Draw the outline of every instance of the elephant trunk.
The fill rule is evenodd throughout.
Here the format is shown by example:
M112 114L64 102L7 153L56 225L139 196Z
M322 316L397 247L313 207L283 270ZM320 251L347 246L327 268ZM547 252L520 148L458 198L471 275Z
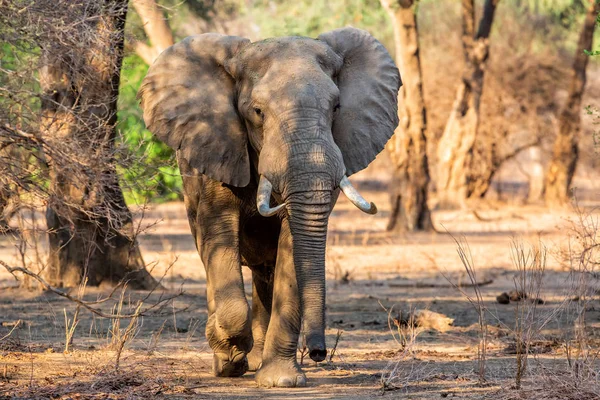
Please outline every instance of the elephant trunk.
M286 199L289 221L293 244L292 249L298 285L305 336L310 358L315 361L323 361L327 353L325 341L325 252L328 220L331 209L332 195L331 191L315 191L311 192L295 193Z

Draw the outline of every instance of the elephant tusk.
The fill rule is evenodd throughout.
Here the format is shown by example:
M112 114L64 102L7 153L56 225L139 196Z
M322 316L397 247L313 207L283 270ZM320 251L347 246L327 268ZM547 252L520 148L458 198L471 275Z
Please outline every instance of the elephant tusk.
M341 189L351 202L358 208L362 211L369 214L376 214L378 210L376 206L373 202L369 202L362 197L359 193L352 185L348 178L344 176L341 181L339 185Z
M272 190L272 185L270 181L263 175L261 175L257 192L257 207L260 214L265 217L269 217L272 216L285 207L285 203L276 206L272 208L270 206L270 201Z

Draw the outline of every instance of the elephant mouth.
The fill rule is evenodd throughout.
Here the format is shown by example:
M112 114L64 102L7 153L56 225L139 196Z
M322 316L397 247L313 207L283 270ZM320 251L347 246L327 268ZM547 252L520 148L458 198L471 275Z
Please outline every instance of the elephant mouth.
M257 207L260 214L265 217L270 217L278 213L282 209L286 207L286 203L284 202L274 207L269 206L272 193L272 183L263 175L261 175L257 192ZM378 210L375 204L364 199L357 189L352 185L347 176L344 176L338 186L350 201L353 204L362 211L368 214L376 214Z

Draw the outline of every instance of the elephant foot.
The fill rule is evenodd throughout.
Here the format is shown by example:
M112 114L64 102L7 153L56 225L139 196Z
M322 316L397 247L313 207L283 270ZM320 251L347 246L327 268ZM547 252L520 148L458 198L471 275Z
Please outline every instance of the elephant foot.
M255 371L259 370L262 364L262 355L263 349L261 348L257 348L255 345L252 350L247 356L249 368L247 369L250 371Z
M272 360L263 364L256 374L256 380L259 386L264 387L302 387L306 386L306 377L297 364L295 360Z
M253 346L253 339L251 329L250 311L245 301L236 302L230 301L224 304L215 311L209 318L207 322L206 334L210 347L214 350L213 365L213 371L216 376L223 377L235 377L243 375L248 369L248 362L246 354L250 352Z
M213 372L216 377L240 377L248 371L248 360L245 353L240 351L232 356L222 353L215 353L213 356Z

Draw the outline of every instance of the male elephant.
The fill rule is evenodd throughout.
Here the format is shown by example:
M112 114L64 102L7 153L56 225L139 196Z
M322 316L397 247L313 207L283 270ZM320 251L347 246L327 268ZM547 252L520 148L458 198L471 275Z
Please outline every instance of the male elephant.
M316 39L301 37L274 38L252 43L244 38L210 33L189 37L165 50L150 68L139 92L145 122L154 135L176 150L184 187L184 197L192 233L206 270L208 314L206 337L214 352L213 369L216 376L240 376L248 370L256 370L256 380L260 386L303 386L307 380L296 362L297 346L302 323L310 358L316 361L325 360L325 252L328 218L341 189L358 208L368 213L376 213L375 205L365 201L351 185L347 176L365 168L384 147L398 123L397 96L401 82L398 70L385 48L367 32L352 28L344 28L322 34ZM252 307L248 304L243 287L242 264L251 268L253 284Z

